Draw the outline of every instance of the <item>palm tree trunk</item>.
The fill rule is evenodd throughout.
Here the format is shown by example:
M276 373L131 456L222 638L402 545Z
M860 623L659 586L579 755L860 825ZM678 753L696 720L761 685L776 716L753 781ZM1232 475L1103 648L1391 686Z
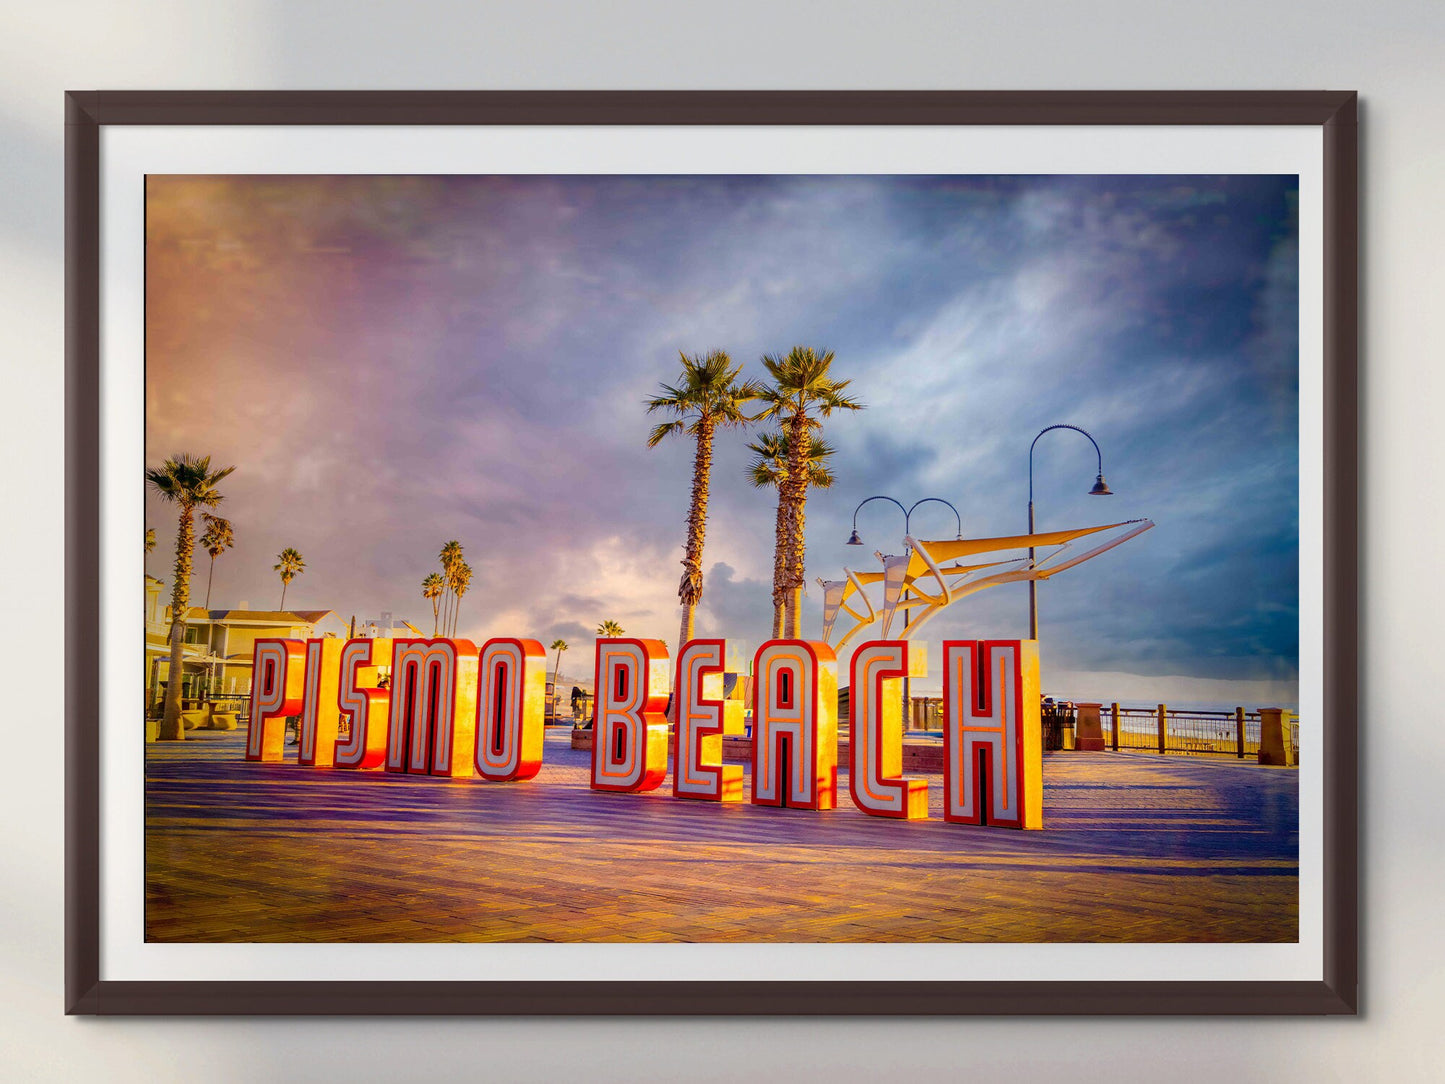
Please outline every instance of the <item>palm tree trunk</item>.
M170 631L170 657L164 713L158 731L158 740L184 740L185 736L181 714L182 698L183 655L187 613L189 605L189 580L191 572L194 542L193 509L183 504L181 509L174 566L174 580L172 602L172 623Z
M679 586L679 598L682 605L682 616L678 646L678 653L695 634L695 613L703 594L703 577L702 558L704 550L714 427L710 418L700 419L697 437L691 498L687 527L687 538L683 562L684 570Z
M279 610L284 611L284 604L287 587L290 585L283 579L283 590Z
M704 548L714 429L714 422L708 416L699 419L694 462L694 471L688 520L683 573L679 585L678 593L682 608L677 653L694 637L696 609L703 595L703 576L702 559ZM676 725L679 703L674 695L669 715L670 721Z
M788 533L787 497L784 488L786 480L786 465L783 474L778 483L778 499L775 521L775 546L772 593L773 612L772 639L783 639L785 625L784 584L789 546Z
M438 604L441 596L437 596L432 599L434 618L434 627L432 637L434 640L437 636L438 628Z
M208 612L214 571L214 563L215 557L211 555L210 568L208 575L207 593L206 594L205 608Z
M786 482L788 489L788 549L784 574L784 604L787 611L785 623L786 637L792 639L801 639L801 594L804 575L804 551L805 547L804 508L806 499L808 436L806 414L800 409L788 421L788 468Z

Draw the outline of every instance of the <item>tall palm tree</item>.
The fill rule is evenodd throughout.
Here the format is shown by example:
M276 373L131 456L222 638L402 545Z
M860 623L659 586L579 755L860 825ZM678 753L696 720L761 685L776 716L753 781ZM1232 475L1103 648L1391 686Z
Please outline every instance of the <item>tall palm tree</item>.
M452 616L451 635L456 636L458 629L458 617L461 600L468 590L472 577L472 568L464 561L460 561L455 569L453 590L455 595L455 605Z
M160 468L146 469L145 476L147 484L165 499L179 506L179 523L176 546L170 637L170 658L164 710L158 733L160 740L184 740L184 729L181 718L182 662L194 544L194 512L197 507L213 508L224 499L215 486L234 471L233 466L212 471L209 456L198 458L183 454L166 459Z
M565 640L557 638L548 647L557 653L555 659L552 688L552 692L549 707L554 720L558 713L558 705L560 698L560 655L570 647Z
M235 540L233 526L229 520L204 512L203 517L206 528L199 541L202 548L206 550L210 557L205 608L209 610L215 559L228 549L233 548Z
M285 595L290 582L305 569L305 563L302 554L293 548L287 546L278 556L279 563L272 568L278 572L283 586L280 609L284 611Z
M422 596L431 602L434 616L433 639L438 635L439 609L440 600L444 587L443 577L438 573L432 572L426 576L422 582Z
M444 587L441 610L443 631L450 627L451 604L454 593L456 569L463 560L463 548L458 540L450 540L439 551Z
M821 428L821 420L837 410L862 410L863 403L843 393L851 382L834 380L830 374L834 353L797 345L785 356L764 355L762 361L773 381L759 396L765 407L756 420L776 418L788 443L784 475L780 482L780 496L786 507L786 557L781 566L782 579L774 584L774 604L784 606L784 633L789 638L801 638L801 595L804 579L805 535L805 510L807 490L807 460L813 433Z
M680 354L682 373L677 385L660 384L661 394L647 400L647 412L662 411L675 415L675 419L655 426L649 436L648 447L654 447L671 434L685 432L695 438L693 474L682 575L678 590L682 611L679 642L683 645L694 636L696 608L703 594L703 556L714 434L717 429L742 426L750 420L744 412L744 404L760 395L761 387L737 380L742 366L733 364L726 352L715 350L704 356Z
M601 637L619 637L625 634L623 628L615 621L609 619L601 623L597 630L597 635Z
M787 511L782 495L780 483L785 473L788 444L781 433L763 433L747 447L755 454L749 468L750 481L756 488L779 487L775 531L774 585L782 583L786 567ZM825 462L836 450L816 435L811 435L807 463L807 487L812 488L830 488L835 478ZM783 635L785 610L775 586L772 638L779 638Z

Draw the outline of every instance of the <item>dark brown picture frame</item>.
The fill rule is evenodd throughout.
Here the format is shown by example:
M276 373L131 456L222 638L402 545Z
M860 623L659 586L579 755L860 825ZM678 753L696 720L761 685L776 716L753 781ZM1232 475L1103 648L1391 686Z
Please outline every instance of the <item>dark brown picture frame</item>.
M65 1011L83 1014L892 1014L1345 1014L1357 1012L1357 229L1357 95L1347 92L142 92L70 92L66 97L66 971ZM321 125L1291 125L1323 128L1324 412L1323 981L1037 982L726 982L106 981L101 978L100 715L100 129L115 125Z

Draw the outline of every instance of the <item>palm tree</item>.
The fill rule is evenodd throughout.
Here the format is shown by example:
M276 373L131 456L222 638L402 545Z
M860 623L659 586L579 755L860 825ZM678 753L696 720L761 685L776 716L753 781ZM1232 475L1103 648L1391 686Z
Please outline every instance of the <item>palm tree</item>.
M472 576L472 568L464 561L460 561L455 569L454 580L455 606L452 617L451 635L455 636L457 632L459 608L461 600L469 588Z
M558 713L557 707L560 697L560 655L570 647L565 640L557 638L548 647L556 652L556 660L554 665L553 688L549 706L551 715L555 718Z
M426 576L422 582L422 596L431 602L434 616L433 639L438 635L439 609L439 604L444 586L443 577L435 571Z
M194 544L194 512L197 507L215 508L224 499L215 486L235 470L233 466L211 471L209 456L197 458L183 454L166 459L161 467L145 471L146 482L167 501L179 506L179 523L176 546L170 637L170 658L164 712L158 732L160 740L184 740L184 731L181 718L182 662Z
M305 563L302 554L293 548L287 546L278 556L279 563L273 566L273 570L278 571L283 587L280 609L284 611L285 595L290 582L305 569Z
M598 637L619 637L625 634L623 628L615 621L610 619L601 623L597 630Z
M815 351L812 347L796 346L784 357L765 355L762 360L774 382L759 394L766 408L755 419L777 418L788 445L784 474L779 483L780 497L786 508L785 539L787 550L783 564L774 566L782 572L781 581L775 579L773 595L775 607L783 605L786 637L801 638L801 593L804 580L805 535L804 525L808 474L806 465L813 432L822 428L819 417L829 417L836 410L860 410L863 404L842 393L851 381L835 381L829 373L835 355L830 351Z
M717 429L742 426L750 420L743 411L743 404L759 395L761 388L751 383L738 381L741 365L734 366L726 352L716 351L692 357L680 352L682 374L676 386L661 384L661 394L647 400L647 412L665 411L677 417L652 428L647 446L654 447L671 434L685 432L695 438L693 475L682 576L677 590L682 607L679 643L684 644L694 636L696 608L703 594L703 554L714 434Z
M224 552L234 546L234 533L231 521L205 512L202 516L207 528L200 538L200 544L208 553L211 560L208 579L205 608L209 610L209 606L214 570L215 559Z
M463 550L459 541L451 540L444 544L439 553L444 584L444 592L442 598L442 629L447 629L450 623L451 601L454 591L456 570L463 558Z
M145 552L148 554L154 550L156 543L156 535L154 527L145 529Z
M749 468L751 482L756 488L779 487L775 531L774 584L781 584L785 571L787 527L786 506L782 497L780 483L785 471L787 452L786 441L781 433L765 433L747 447L756 454ZM807 487L812 488L830 488L835 478L824 461L836 450L816 435L811 435L807 464ZM785 609L775 588L774 613L772 635L775 640L783 635Z

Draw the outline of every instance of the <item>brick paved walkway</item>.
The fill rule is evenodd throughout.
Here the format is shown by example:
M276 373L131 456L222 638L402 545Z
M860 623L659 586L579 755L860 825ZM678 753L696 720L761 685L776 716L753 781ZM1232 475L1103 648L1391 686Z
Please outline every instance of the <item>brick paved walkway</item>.
M941 777L931 775L932 820L903 823L864 816L848 801L846 771L840 772L840 808L826 813L678 801L666 789L639 796L594 793L587 787L587 753L571 750L564 729L548 733L545 768L529 783L507 785L245 763L243 730L147 746L147 937L155 941L1289 941L1297 939L1297 773L1248 764L1113 753L1058 753L1045 758L1045 830L1030 833L945 824L941 819Z

